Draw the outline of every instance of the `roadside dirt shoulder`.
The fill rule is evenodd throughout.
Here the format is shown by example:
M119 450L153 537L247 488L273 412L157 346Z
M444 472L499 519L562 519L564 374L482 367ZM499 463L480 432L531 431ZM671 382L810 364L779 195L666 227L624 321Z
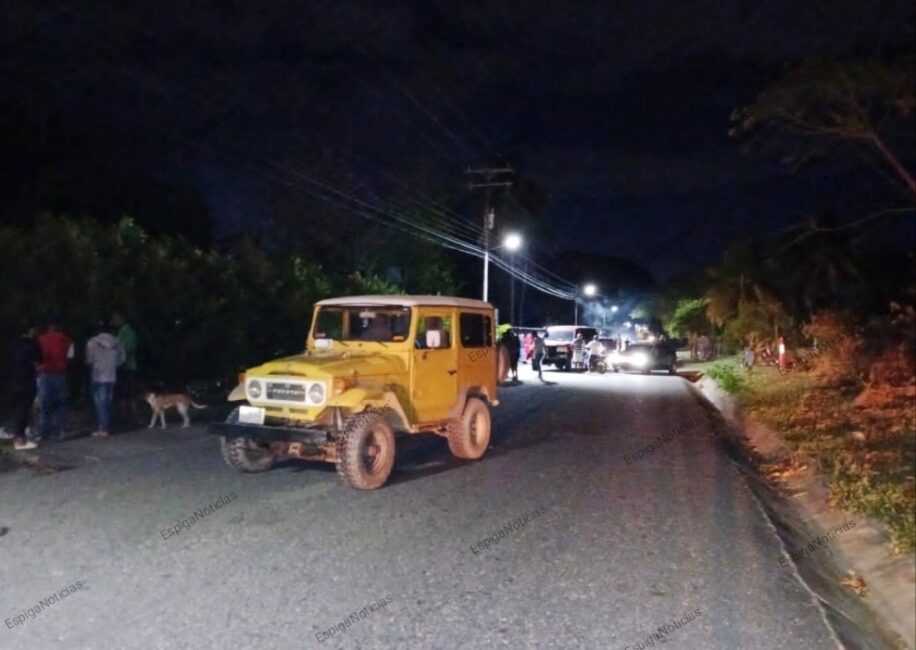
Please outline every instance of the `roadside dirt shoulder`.
M852 647L883 648L916 648L916 559L913 554L894 555L891 534L883 523L873 518L851 513L830 505L830 488L827 482L801 454L791 454L780 433L746 416L738 403L712 380L705 377L695 384L700 399L716 409L721 419L721 438L745 472L785 545L786 556L774 561L774 570L794 569L821 600L840 637Z

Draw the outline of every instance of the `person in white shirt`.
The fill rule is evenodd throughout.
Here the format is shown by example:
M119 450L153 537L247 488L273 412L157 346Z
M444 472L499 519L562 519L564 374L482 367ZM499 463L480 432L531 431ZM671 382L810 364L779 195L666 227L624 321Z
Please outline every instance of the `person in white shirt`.
M592 360L599 358L603 351L603 346L596 336L587 344L586 349L587 355L586 362L588 371L591 371Z

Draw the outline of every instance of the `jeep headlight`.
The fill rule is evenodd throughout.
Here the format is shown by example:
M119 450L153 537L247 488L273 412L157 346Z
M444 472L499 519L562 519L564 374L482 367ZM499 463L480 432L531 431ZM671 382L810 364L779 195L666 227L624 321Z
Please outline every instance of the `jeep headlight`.
M325 386L321 383L313 383L308 390L308 396L310 401L315 404L322 404L325 398Z
M645 353L639 352L632 355L632 365L639 367L645 367L648 363L648 357Z
M247 394L248 398L252 400L256 400L260 398L262 394L262 387L261 382L255 379L253 379L248 382L247 387Z

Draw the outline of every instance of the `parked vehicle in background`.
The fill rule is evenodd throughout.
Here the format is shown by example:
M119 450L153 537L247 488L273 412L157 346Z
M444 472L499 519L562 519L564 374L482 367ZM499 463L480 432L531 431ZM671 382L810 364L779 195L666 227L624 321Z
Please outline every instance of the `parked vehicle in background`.
M609 362L614 372L625 371L638 371L648 374L654 370L665 370L672 374L676 374L677 370L676 350L673 346L664 342L641 342L631 343L625 351L615 352L609 356Z
M547 352L543 364L553 365L560 370L570 370L573 354L573 344L577 334L581 333L586 344L599 335L595 328L590 327L569 325L546 326L547 335L545 342Z
M333 462L342 481L353 488L371 490L385 485L395 462L395 434L431 433L445 437L454 457L471 460L481 458L489 446L491 431L490 407L497 405L497 367L493 306L482 301L438 296L371 295L323 300L316 304L305 352L248 369L228 398L241 403L224 423L211 425L210 432L221 437L222 456L229 466L241 472L264 472L282 457Z

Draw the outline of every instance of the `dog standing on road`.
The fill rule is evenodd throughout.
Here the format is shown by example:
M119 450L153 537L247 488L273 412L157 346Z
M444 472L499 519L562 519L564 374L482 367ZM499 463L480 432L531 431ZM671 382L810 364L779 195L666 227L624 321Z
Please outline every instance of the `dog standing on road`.
M197 404L188 396L181 394L164 394L148 393L145 398L146 401L151 407L153 414L148 428L153 428L158 417L161 422L161 428L165 428L165 411L170 408L174 408L179 412L183 419L183 428L190 427L189 408L203 409L207 406Z

